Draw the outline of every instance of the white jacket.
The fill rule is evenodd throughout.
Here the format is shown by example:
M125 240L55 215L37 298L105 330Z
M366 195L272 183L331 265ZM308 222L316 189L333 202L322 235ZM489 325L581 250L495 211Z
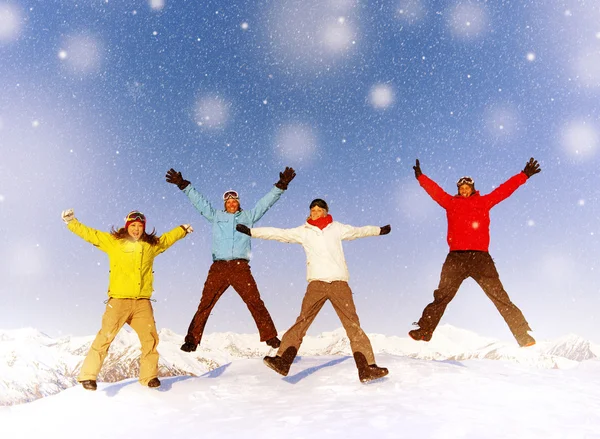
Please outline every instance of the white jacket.
M281 241L287 243L297 243L302 245L306 253L307 265L307 278L308 282L316 280L328 282L349 280L349 274L342 247L342 240L353 240L359 238L380 235L380 227L374 226L355 227L334 221L322 230L307 223L299 227L290 229L282 229L267 227L251 228L251 237L256 238Z

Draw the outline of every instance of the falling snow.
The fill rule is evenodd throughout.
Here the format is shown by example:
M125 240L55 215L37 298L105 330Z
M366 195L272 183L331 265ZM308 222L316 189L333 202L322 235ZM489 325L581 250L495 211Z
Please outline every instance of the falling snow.
M360 0L286 0L259 2L146 0L135 5L117 1L71 2L33 2L0 0L0 259L0 294L12 298L11 307L0 307L0 320L6 329L32 325L50 333L91 334L98 330L109 268L104 255L72 236L59 218L62 210L73 207L79 220L104 232L123 225L123 215L134 208L144 211L159 235L180 223L193 223L194 235L157 260L155 276L156 322L183 333L197 304L211 259L209 227L177 188L165 182L164 175L171 166L198 187L215 208L222 208L222 193L233 186L241 192L242 209L250 209L270 189L286 166L293 166L298 176L258 225L292 228L304 223L311 199L326 198L334 220L358 226L392 224L390 235L343 244L358 312L366 331L403 336L432 297L447 250L445 212L424 193L411 169L418 157L423 172L454 196L458 176L472 175L481 194L488 193L521 170L531 156L539 160L542 170L492 211L490 250L506 289L541 337L550 338L572 331L600 342L600 330L589 310L598 308L597 265L600 208L597 194L600 138L600 12L594 2L519 2L398 0L374 4ZM297 316L305 286L304 253L284 244L254 242L251 263L261 294L281 334ZM444 315L444 322L500 337L508 330L469 280ZM207 331L254 333L256 328L239 296L227 290L208 323ZM325 307L313 330L330 330L338 316Z

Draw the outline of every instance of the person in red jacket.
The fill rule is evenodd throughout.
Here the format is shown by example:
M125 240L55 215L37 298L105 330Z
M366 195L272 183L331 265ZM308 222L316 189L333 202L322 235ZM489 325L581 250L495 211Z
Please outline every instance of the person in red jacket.
M488 251L490 239L489 234L490 217L489 212L495 205L507 198L533 175L541 171L537 161L530 157L523 171L509 179L487 195L481 195L475 189L474 180L469 177L462 177L457 181L458 194L453 196L447 193L432 180L422 173L418 158L414 167L415 176L425 190L446 212L448 223L447 241L450 250L442 268L439 286L434 292L434 301L426 306L419 321L414 324L419 327L408 332L409 336L415 340L429 341L447 306L456 294L462 282L470 276L478 283L496 307L506 322L519 345L523 347L535 345L535 339L527 332L532 330L518 307L512 303L501 282L493 260Z

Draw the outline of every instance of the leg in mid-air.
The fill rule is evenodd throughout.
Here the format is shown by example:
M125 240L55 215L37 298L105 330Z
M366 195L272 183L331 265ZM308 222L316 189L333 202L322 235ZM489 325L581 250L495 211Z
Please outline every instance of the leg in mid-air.
M307 290L302 302L300 315L297 317L296 321L286 332L282 338L280 347L275 357L266 356L263 361L269 367L282 375L287 375L304 337L307 331L328 298L325 289L319 286L326 283L319 281L313 281L308 284Z
M259 331L260 340L273 348L278 348L281 342L277 336L277 331L273 321L261 297L256 283L251 271L250 266L246 260L235 260L228 262L232 265L230 279L231 285L243 300L251 314Z
M225 265L225 261L216 261L211 265L203 290L201 300L189 326L185 341L180 350L187 352L191 352L195 351L202 338L203 333L206 323L211 312L219 299L230 285Z
M496 307L509 327L513 335L521 347L527 347L536 344L535 339L528 333L531 329L520 309L511 301L501 282L496 268L492 258L488 253L483 253L477 257L481 260L473 266L472 278L477 282Z
M438 287L434 292L434 301L426 306L419 321L416 323L419 327L408 332L409 336L415 340L429 341L433 333L442 317L447 306L455 296L461 284L469 275L469 253L455 252L450 252L447 257L443 265L440 277L440 281Z

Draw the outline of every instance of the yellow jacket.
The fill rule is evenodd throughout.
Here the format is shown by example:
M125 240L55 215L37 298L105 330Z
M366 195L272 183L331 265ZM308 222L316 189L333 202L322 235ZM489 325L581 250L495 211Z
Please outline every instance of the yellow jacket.
M153 290L153 261L156 256L166 250L177 241L186 236L186 232L181 225L160 236L158 244L154 246L142 241L132 241L114 238L110 233L97 230L80 223L76 218L68 223L68 228L74 233L108 254L110 266L108 296L112 298L120 298L147 299L151 297Z

